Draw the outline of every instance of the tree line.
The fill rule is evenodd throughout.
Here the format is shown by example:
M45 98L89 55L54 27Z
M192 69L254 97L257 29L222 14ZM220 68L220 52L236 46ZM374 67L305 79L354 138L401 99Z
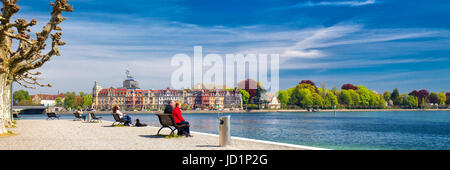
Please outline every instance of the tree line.
M311 80L302 80L297 86L278 91L278 97L283 108L335 108L359 109L364 108L384 108L388 107L397 108L423 108L448 106L450 102L450 92L444 93L445 92L436 93L434 92L430 93L426 90L413 91L407 94L400 94L397 88L391 92L387 91L382 94L380 94L361 85L346 84L342 85L340 89L333 87L331 90L326 88L325 84L321 84L321 87L317 87Z
M56 98L55 102L55 106L63 107L68 110L82 108L89 108L92 104L93 100L91 94L87 94L83 92L79 92L78 94L75 92L67 92L64 94L64 98L58 97ZM24 90L17 90L19 91L14 91L13 96L13 104L17 106L36 106L41 104L39 103L35 103L31 98L28 91Z

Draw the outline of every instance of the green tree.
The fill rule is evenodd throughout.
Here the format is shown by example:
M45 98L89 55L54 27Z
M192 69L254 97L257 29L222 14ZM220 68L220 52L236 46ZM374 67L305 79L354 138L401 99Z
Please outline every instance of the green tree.
M430 103L437 104L439 104L440 103L439 98L437 93L433 92L431 92L430 97L429 96Z
M77 98L76 100L77 94L76 96L75 92L68 92L65 94L64 107L67 109L71 108L72 109L78 108L77 107Z
M239 90L240 94L241 92L242 100L243 104L248 104L250 96L250 95L246 90L240 89Z
M384 96L379 96L380 100L379 105L380 106L383 108L385 107L387 102L383 97Z
M385 91L383 95L383 97L385 101L389 101L391 98L391 93L389 91Z
M370 106L382 106L382 105L384 102L384 98L381 96L372 91L370 94Z
M313 105L314 106L318 106L322 107L324 106L324 102L322 96L317 93L312 93Z
M306 89L310 90L310 91L315 93L317 89L316 88L316 87L310 84L304 83L303 83L296 85L296 87L294 88L299 89Z
M91 94L86 94L88 95L84 95L82 98L82 106L83 108L87 108L92 105L93 99Z
M291 96L289 100L291 101L288 103L293 104L299 106L303 108L309 107L313 105L313 97L312 93L309 89L305 88L295 88L293 91Z
M397 88L395 88L392 93L391 96L391 100L392 100L394 105L399 105L400 103L399 92Z
M338 99L336 95L330 90L327 90L326 97L325 101L327 102L327 106L336 106L340 103L338 103Z
M349 91L347 90L341 90L341 94L340 95L342 103L343 104L347 106L351 106L353 103L352 97Z
M355 91L356 90L350 89L348 91L350 94L351 95L352 103L353 106L357 106L361 105L361 101L362 103L361 99L360 94Z
M306 108L310 107L314 104L313 93L308 89L299 89L298 92L299 95L302 96L300 102L300 106L304 108Z
M33 102L32 100L28 99L24 99L20 101L17 105L22 106L38 106L39 104Z
M405 103L402 103L406 106L410 107L411 108L417 108L419 104L418 102L418 98L416 96L410 95L408 96L407 96L403 102Z
M438 98L440 102L439 104L441 105L445 105L445 103L447 100L447 98L444 92L445 91L440 91L442 92L438 93Z
M260 82L257 82L257 87L256 91L255 96L251 99L253 104L259 104L261 101L262 94L266 93L267 91Z
M62 106L63 104L63 102L61 97L57 97L56 100L56 106Z
M283 106L287 106L290 96L290 94L289 96L287 89L286 91L280 90L278 93L278 99L280 100L280 104Z
M361 102L360 106L370 106L371 102L370 103L371 97L371 92L373 92L369 90L365 87L360 85L357 86L358 90L359 91L357 91L360 96Z
M14 104L18 104L20 101L25 100L29 100L31 99L28 91L22 90L17 90L19 91L15 91L13 94L13 100Z

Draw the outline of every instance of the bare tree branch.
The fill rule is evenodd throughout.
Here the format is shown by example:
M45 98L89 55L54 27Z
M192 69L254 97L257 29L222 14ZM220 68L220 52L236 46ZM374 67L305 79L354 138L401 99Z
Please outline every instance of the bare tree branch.
M12 38L24 41L28 43L28 44L32 44L32 43L29 39L29 38L24 37L23 38L21 34L17 34L15 35L8 32L5 32L4 34L10 37L11 38Z
M17 81L16 82L23 87L27 88L36 89L36 87L30 86L27 85L22 83L23 82Z
M22 81L29 84L33 85L37 85L41 87L51 87L51 85L49 84L45 85L41 84L36 80L39 80L35 77L32 77L27 73L22 76L18 77L18 80L15 81Z
M0 22L0 74L7 74L8 81L24 81L18 84L23 85L23 82L40 86L51 86L49 85L43 85L29 75L38 75L38 73L32 74L28 71L41 67L46 62L50 60L53 55L59 56L61 55L58 47L67 44L61 41L62 32L50 33L54 30L59 31L63 30L58 25L67 18L60 16L64 12L73 12L73 7L68 4L68 0L56 0L49 3L52 7L51 18L41 31L36 33L36 39L31 39L29 27L36 25L37 21L33 19L29 22L24 19L16 19L14 23L10 23L11 17L21 9L17 4L17 0L1 0L3 4L3 8L1 9ZM46 40L50 37L52 40L52 46L49 52L45 54L42 53L46 46ZM12 44L12 39L17 39L19 44L14 52L11 48ZM14 30L17 30L17 34L14 34Z

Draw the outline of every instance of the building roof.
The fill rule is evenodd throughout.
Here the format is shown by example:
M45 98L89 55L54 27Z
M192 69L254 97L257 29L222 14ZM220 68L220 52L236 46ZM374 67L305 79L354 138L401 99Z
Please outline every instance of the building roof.
M43 94L39 94L29 96L32 98L38 97L41 100L55 100L59 97L63 98L65 97L64 93L61 93L57 95Z

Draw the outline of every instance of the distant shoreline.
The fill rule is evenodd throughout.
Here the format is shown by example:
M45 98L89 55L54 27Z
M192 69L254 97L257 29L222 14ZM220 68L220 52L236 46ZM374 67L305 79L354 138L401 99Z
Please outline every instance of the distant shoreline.
M322 110L318 110L317 112L335 112L333 111L340 112L389 112L410 111L450 111L450 109L337 109L335 110L326 109ZM252 110L246 111L248 110L228 111L222 111L219 113L256 113L275 112L281 112L279 113L288 112L294 112L315 113L313 112L308 112L308 111L304 109L299 109L301 110ZM163 111L122 111L123 113L132 114L154 114L163 113ZM217 113L217 111L204 111L192 110L188 110L186 111L182 111L183 114L187 114L204 113L210 114ZM55 113L59 114L72 114L75 112L73 111L60 111ZM107 114L112 112L110 111L98 111L94 113L103 114Z

